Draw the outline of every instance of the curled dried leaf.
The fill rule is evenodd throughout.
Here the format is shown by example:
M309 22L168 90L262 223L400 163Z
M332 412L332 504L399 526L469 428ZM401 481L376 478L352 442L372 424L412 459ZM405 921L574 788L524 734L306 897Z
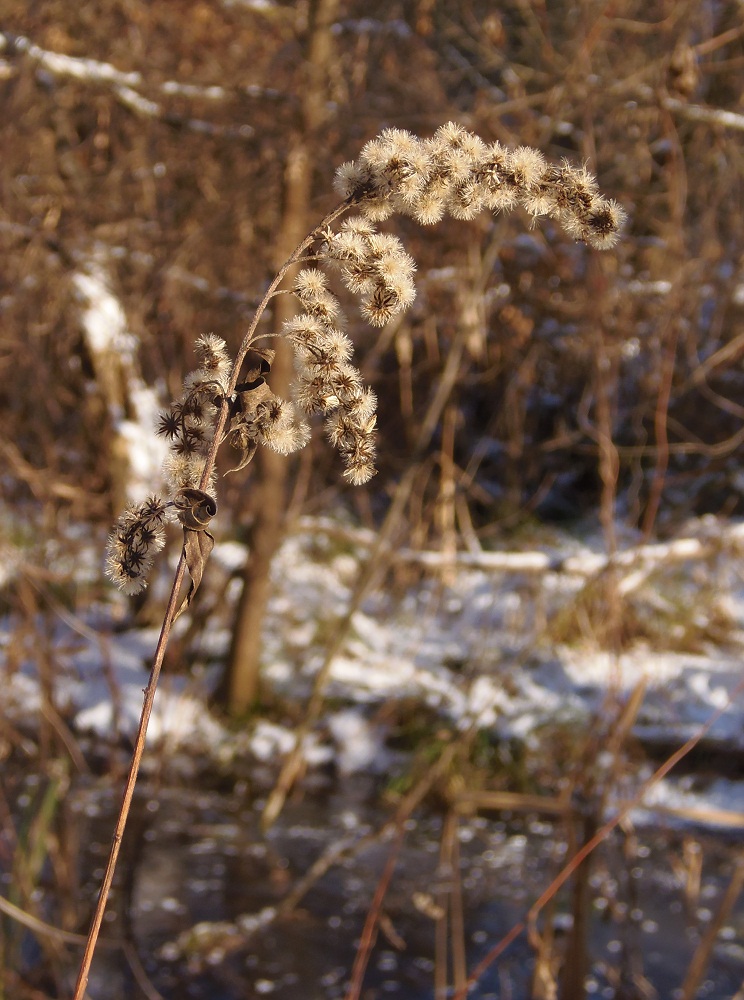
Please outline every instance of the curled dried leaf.
M260 402L272 398L274 394L263 377L258 377L251 381L240 383L236 388L235 400L232 405L232 423L237 423L248 420L254 416Z
M242 374L244 382L249 383L253 382L270 371L276 353L273 349L267 348L254 348L249 350L244 361Z
M184 528L199 531L204 530L217 512L217 505L215 499L204 491L195 488L185 487L178 491L173 500L173 504L179 520L184 526Z
M177 612L174 616L174 621L189 607L201 582L206 562L214 546L215 541L211 533L204 529L195 530L185 527L184 536L183 555L191 581L188 592Z
M226 433L226 437L232 447L241 453L238 464L225 472L226 475L242 470L251 462L257 450L258 443L256 439L250 437L246 427L239 424Z
M174 617L174 620L189 607L201 582L206 561L214 546L214 537L205 529L218 510L215 499L204 491L194 488L186 487L178 491L172 503L184 528L184 537L183 554L191 581L187 595Z

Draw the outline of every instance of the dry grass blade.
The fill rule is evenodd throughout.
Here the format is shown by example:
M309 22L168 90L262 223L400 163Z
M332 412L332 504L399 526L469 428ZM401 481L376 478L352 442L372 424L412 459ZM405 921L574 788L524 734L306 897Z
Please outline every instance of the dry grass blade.
M469 989L476 984L485 972L527 928L534 928L539 914L558 891L571 877L582 863L629 815L633 810L642 806L645 795L687 755L696 747L744 690L744 679L730 693L725 703L716 710L692 737L665 761L643 784L636 796L616 812L614 816L603 824L597 831L569 861L531 907L525 919L515 924L509 932L491 948L470 974L465 987L454 994L453 1000L465 1000Z
M720 905L704 934L694 955L679 994L681 1000L693 1000L697 994L708 966L717 937L724 923L728 918L744 886L744 855L740 855Z
M375 940L382 910L382 905L393 874L406 832L406 821L412 814L432 788L448 771L456 754L461 750L462 742L445 745L438 758L406 796L396 811L395 817L381 830L381 835L392 834L393 840L385 867L378 883L376 891L368 912L353 968L349 988L343 1000L359 1000L364 976ZM465 734L464 739L468 740L472 734Z
M64 944L77 945L84 945L86 941L85 936L77 933L66 931L45 922L12 903L4 897L0 895L0 911L11 919L32 931L33 933ZM100 946L106 948L121 948L126 944L124 940L106 938L99 941Z

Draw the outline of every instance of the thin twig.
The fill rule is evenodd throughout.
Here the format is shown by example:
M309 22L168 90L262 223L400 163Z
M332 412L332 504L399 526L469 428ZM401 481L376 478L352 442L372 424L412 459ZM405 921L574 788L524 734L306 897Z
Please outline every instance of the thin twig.
M733 874L717 912L706 930L694 955L679 994L682 1000L695 1000L705 972L708 966L715 943L722 926L729 916L744 886L744 855L740 855L736 863Z
M380 837L394 834L393 843L384 869L368 912L353 967L349 987L344 1000L359 1000L363 979L376 938L377 930L381 916L382 904L391 880L406 833L406 822L433 786L447 771L464 741L471 739L474 733L472 728L462 735L461 741L448 744L415 787L409 792L398 808L393 819L386 824L380 832Z
M78 945L85 943L85 937L80 934L64 930L49 924L27 912L4 897L0 895L0 911L12 920L25 927L35 934L63 944ZM117 939L105 938L100 941L101 947L110 948L124 947L126 941Z
M378 882L374 896L367 915L353 966L350 985L345 1000L359 1000L363 979L372 949L376 940L382 905L394 872L406 832L402 822L398 828L394 842L389 853L383 873Z
M124 790L121 808L117 820L111 849L79 972L73 1000L83 1000L93 957L96 947L130 809L145 744L147 729L154 702L155 693L178 602L178 598L185 572L185 561L183 553L179 560L161 630L148 683L144 693L144 701L127 780Z
M635 808L642 808L644 796L680 762L686 755L692 751L744 690L744 679L736 686L722 706L713 713L695 735L688 740L659 767L642 786L637 795L620 809L582 847L570 860L532 906L524 919L515 924L505 936L493 946L472 971L465 985L454 994L451 1000L465 1000L469 991L487 970L527 928L535 925L538 915L581 864L613 831Z

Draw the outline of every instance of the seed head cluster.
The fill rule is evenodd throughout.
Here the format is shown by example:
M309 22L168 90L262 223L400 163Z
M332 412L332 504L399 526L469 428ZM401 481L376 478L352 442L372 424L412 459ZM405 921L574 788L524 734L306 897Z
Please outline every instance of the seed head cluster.
M323 414L329 440L338 449L345 466L344 477L353 484L361 484L368 481L374 474L376 410L376 395L363 385L360 371L351 363L352 343L340 328L341 313L338 301L328 289L326 275L318 268L306 268L297 275L293 290L304 311L284 324L283 333L293 343L297 376L297 402L307 414Z
M168 519L166 504L154 495L141 504L128 506L121 516L109 537L107 549L106 570L108 577L126 594L137 594L146 584L146 580L152 565L154 555L163 548L165 541L164 525Z
M233 367L224 340L212 334L206 334L196 341L195 350L200 363L199 367L185 378L182 399L173 402L168 410L161 414L157 431L170 442L170 450L163 467L164 478L173 491L197 487L202 475L205 460L212 438L214 421L228 386ZM208 487L215 487L213 479Z
M595 178L584 168L577 168L565 162L559 166L547 163L540 152L524 145L511 150L496 142L489 144L454 122L441 126L430 139L421 139L402 129L388 128L364 146L357 160L343 164L336 174L336 188L341 196L357 204L367 220L380 221L397 212L411 216L423 224L432 224L448 213L458 219L472 219L483 210L502 211L521 206L534 216L544 215L556 219L571 236L602 250L615 244L625 215L617 203L599 194Z
M198 517L193 525L183 514L195 505L211 517L217 508L212 496L217 476L211 468L206 486L202 481L220 411L228 413L223 437L242 454L234 472L250 463L260 444L285 455L305 446L310 437L309 425L295 410L323 417L327 436L342 457L345 478L352 484L366 483L375 473L376 397L352 362L353 346L345 331L340 303L329 287L328 272L336 274L349 291L361 298L361 314L372 326L381 327L411 305L415 297L415 263L396 236L378 231L376 224L398 212L428 226L446 215L467 221L486 209L496 212L521 207L534 217L555 218L569 235L601 250L614 245L625 216L620 206L600 194L591 172L567 163L549 164L539 151L525 146L509 149L496 142L488 143L452 121L424 140L402 129L388 128L364 146L358 158L338 168L335 185L344 202L329 220L356 206L361 214L318 230L300 245L282 273L311 245L310 259L317 265L298 272L291 289L301 308L297 315L283 324L281 333L294 348L296 376L294 403L275 396L268 382L274 352L254 347L252 331L244 342L239 382L223 340L211 334L197 339L198 368L185 379L182 395L160 417L158 432L171 442L163 473L171 495L166 501L154 496L125 510L109 539L107 575L128 594L144 588L154 554L163 546L165 522L174 514L188 530L199 531L203 526Z
M356 217L343 222L338 232L325 230L322 256L337 268L343 282L352 292L360 295L362 300L362 314L373 326L383 326L396 314L410 306L416 295L413 277L416 268L413 258L406 253L401 242L396 236L378 232L372 223L363 217Z
M281 454L288 454L301 448L309 441L310 429L306 422L297 418L295 406L272 392L263 374L258 374L254 371L250 380L238 386L232 409L230 425L226 435L232 446L241 453L240 463L231 472L239 471L251 461L259 445L266 446ZM261 370L269 372L270 362L266 360ZM273 352L266 350L265 355L273 357Z
M174 517L174 496L181 490L199 486L213 430L214 420L229 383L232 367L224 340L210 333L199 338L194 345L200 366L185 378L182 396L160 415L157 431L170 442L170 449L163 466L164 477L172 495L167 501L153 495L141 504L131 504L120 517L108 541L106 565L107 576L126 594L136 594L146 586L154 555L163 547L165 539L164 525Z

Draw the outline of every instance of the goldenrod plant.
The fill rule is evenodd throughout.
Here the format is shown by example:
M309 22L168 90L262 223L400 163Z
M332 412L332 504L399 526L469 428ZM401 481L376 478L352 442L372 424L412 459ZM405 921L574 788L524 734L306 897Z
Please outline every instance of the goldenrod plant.
M193 581L185 607L198 585L213 540L206 527L217 510L215 460L218 447L225 441L240 453L234 472L248 465L260 444L284 455L304 447L311 435L305 416L321 414L330 443L340 452L346 481L360 486L375 474L376 397L352 362L353 346L345 332L340 303L328 286L334 272L351 292L361 297L361 314L371 325L381 327L415 301L415 263L397 236L379 231L377 224L399 212L427 226L448 215L466 221L483 211L504 212L521 206L534 220L543 215L556 220L568 234L600 250L614 246L624 219L622 207L599 193L596 180L585 167L548 163L539 151L525 146L510 149L497 142L489 143L452 121L424 140L402 129L388 128L364 146L358 158L339 167L334 184L343 200L296 249L273 280L232 364L221 337L202 335L195 344L200 366L185 379L183 394L161 418L159 430L172 444L163 472L172 493L166 501L154 496L124 512L110 538L107 563L108 576L127 594L144 588L154 555L164 545L164 522L173 516L184 525L184 556ZM293 264L313 263L296 274L291 289L302 309L276 333L293 344L296 374L294 401L280 398L270 390L271 350L255 344L268 335L257 333L258 322ZM338 222L354 208L360 213Z
M380 232L377 224L399 213L431 226L447 214L466 221L483 211L501 212L520 207L533 217L552 217L572 236L602 250L614 245L625 217L621 206L600 194L595 179L585 167L548 163L537 150L522 146L510 150L498 142L489 143L452 121L425 140L401 129L387 129L366 144L356 160L343 164L337 171L335 187L342 200L295 249L274 276L256 310L234 360L230 359L223 339L207 334L195 343L200 366L185 379L182 396L161 416L159 430L172 445L163 471L171 493L164 499L154 495L126 510L108 539L107 574L125 592L133 595L145 587L154 556L164 545L164 523L172 517L183 525L184 541L150 674L129 773L108 862L79 973L74 1000L83 998L135 786L157 685L173 622L192 601L214 542L208 528L217 511L215 463L219 447L226 442L239 452L235 472L248 465L260 445L284 454L306 445L310 432L305 416L321 414L331 443L340 452L346 479L353 484L365 484L375 473L376 397L352 362L352 344L346 334L339 301L329 288L329 275L337 274L349 290L360 296L362 316L379 328L413 303L415 264L396 235ZM279 398L269 387L273 351L256 343L270 335L286 338L293 346L296 376L294 401ZM293 292L303 310L273 334L258 333L258 325L272 298L283 291ZM281 288L287 274L299 264L311 264L295 275L290 289ZM186 597L178 604L186 570L192 580Z

